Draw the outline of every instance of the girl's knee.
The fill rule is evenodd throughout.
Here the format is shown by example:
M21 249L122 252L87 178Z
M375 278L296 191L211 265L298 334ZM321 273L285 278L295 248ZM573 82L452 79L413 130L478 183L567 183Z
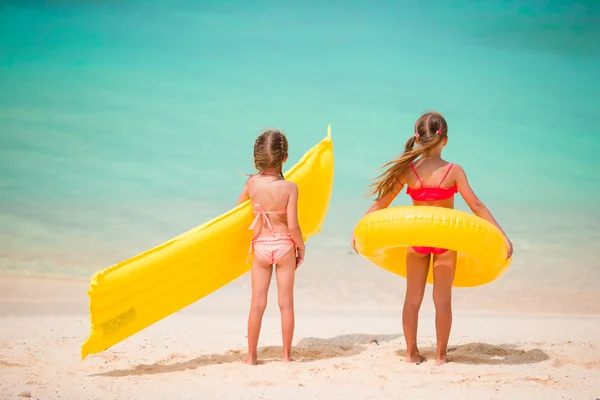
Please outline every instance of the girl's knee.
M267 299L265 298L256 298L252 300L251 304L251 308L255 311L264 312L267 306Z
M437 295L434 293L433 299L436 310L441 311L447 311L451 310L451 296L447 295Z
M287 297L280 297L278 300L278 304L280 309L282 310L293 309L294 304L293 299L294 298L289 297L285 296Z
M423 299L423 294L419 294L421 295L407 295L405 299L405 303L404 306L408 308L415 309L419 309L422 303Z

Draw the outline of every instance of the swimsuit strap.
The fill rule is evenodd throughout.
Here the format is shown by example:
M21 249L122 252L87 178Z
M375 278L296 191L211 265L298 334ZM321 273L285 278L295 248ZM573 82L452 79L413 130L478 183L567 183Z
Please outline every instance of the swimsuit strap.
M450 164L441 180L440 181L438 187L442 188L441 187L441 186L444 181L448 175L450 171L454 165L455 164L451 163Z
M255 176L260 175L266 176L264 175L266 175L278 177L278 178L283 179L283 178L281 175L268 173L261 172L254 174L249 174L241 173L249 178L246 180L248 181Z
M262 172L262 171L257 174L257 175L261 175L265 176L265 175L278 177L280 179L284 179L282 175L278 174L269 173L267 172Z
M416 171L414 167L414 165L411 161L410 166L410 167L415 176L420 184L421 187L423 187L423 183Z

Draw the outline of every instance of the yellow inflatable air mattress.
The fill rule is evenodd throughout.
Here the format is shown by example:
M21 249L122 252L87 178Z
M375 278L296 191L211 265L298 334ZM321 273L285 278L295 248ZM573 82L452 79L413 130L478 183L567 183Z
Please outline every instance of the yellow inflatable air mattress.
M253 219L250 203L246 202L218 217L137 256L94 274L91 279L89 292L91 329L89 338L81 347L82 359L91 354L103 351L141 330L213 292L236 279L251 268L246 261L252 233L248 228ZM307 152L296 165L284 174L286 179L297 183L299 187L299 198L298 211L301 228L306 239L320 231L328 209L334 179L334 156L329 126L327 137Z
M409 246L423 246L450 249L458 252L457 266L453 286L458 287L470 287L483 285L493 281L501 276L509 266L511 259L506 259L508 250L502 234L494 225L475 215L452 209L424 206L406 206L383 209L366 215L360 220L355 229L355 244L359 253L370 262L384 269L406 278L406 251ZM427 283L433 283L433 268L429 268Z

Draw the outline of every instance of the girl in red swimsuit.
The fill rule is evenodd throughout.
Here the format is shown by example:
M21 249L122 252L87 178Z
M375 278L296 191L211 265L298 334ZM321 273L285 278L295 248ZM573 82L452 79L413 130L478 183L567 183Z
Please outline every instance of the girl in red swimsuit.
M253 365L257 363L257 347L263 315L267 305L267 296L273 270L275 266L278 291L278 301L281 313L283 346L282 359L285 363L291 361L291 350L294 328L294 307L293 290L296 270L304 260L305 246L298 220L297 206L298 202L298 188L295 183L284 180L282 168L288 157L288 143L286 138L279 130L269 130L260 135L255 142L254 151L255 167L259 172L248 179L238 200L238 205L249 199L256 218L249 227L254 233L249 252L253 254L251 272L252 295L248 324L248 356L247 363Z
M460 193L474 214L494 224L504 234L509 250L507 258L512 256L512 244L504 232L485 205L476 196L469 184L464 170L458 165L445 161L441 156L442 151L448 142L448 125L443 116L436 112L430 112L423 115L416 121L414 133L407 142L403 153L400 158L384 165L385 172L379 176L372 186L376 199L366 214L388 207L405 185L414 205L421 205L454 208L454 193ZM452 323L451 292L456 264L456 252L445 249L426 247L412 247L407 250L407 288L403 311L403 327L407 347L406 362L420 362L424 360L417 347L417 335L418 315L424 293L431 257L433 257L433 275L434 281L433 296L436 312L436 324L437 340L436 365L447 363L447 347ZM352 243L354 247L354 237Z

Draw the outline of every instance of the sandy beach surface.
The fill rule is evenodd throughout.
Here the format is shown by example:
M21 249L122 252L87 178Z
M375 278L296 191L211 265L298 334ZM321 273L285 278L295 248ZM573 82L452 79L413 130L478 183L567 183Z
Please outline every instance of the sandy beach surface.
M393 307L336 302L334 292L330 303L314 302L314 292L300 286L297 292L297 323L294 344L294 363L285 364L278 361L280 350L280 331L275 292L270 297L260 342L262 365L251 367L243 364L246 348L245 336L248 288L246 278L232 288L222 290L167 318L102 353L80 360L80 347L89 332L87 306L87 280L24 276L4 273L0 279L0 399L338 399L600 399L600 316L589 314L576 316L568 315L488 311L456 310L451 340L450 363L437 368L431 359L435 344L434 320L429 297L425 300L419 327L420 349L430 359L419 365L407 365L402 360L404 345L401 323L401 303Z

